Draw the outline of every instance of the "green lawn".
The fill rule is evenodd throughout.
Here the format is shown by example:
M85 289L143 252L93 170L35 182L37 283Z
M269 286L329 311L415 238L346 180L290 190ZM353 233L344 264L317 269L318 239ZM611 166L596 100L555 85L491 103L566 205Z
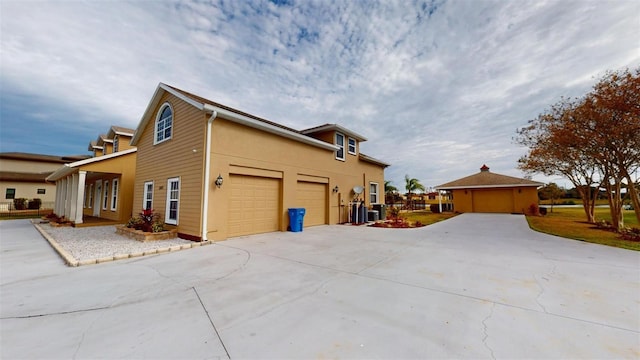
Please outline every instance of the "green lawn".
M571 208L560 208L554 207L553 214L547 206L549 213L545 216L526 216L531 228L541 232L577 240L640 251L640 242L629 241L620 239L618 234L605 230L599 229L593 224L586 222L586 217L584 211L581 207ZM640 226L632 210L624 210L624 222L626 227L638 227ZM596 219L610 221L609 208L596 208L595 213Z

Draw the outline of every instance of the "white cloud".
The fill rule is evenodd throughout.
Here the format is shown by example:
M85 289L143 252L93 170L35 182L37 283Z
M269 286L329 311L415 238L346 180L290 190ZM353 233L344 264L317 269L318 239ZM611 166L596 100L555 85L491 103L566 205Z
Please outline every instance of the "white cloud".
M587 1L441 1L413 2L303 1L281 6L259 0L214 2L30 2L4 1L0 3L1 80L3 97L25 101L13 104L11 116L36 119L29 99L58 104L74 112L63 122L72 132L75 123L91 123L97 133L105 131L111 123L135 127L157 83L165 82L219 102L300 129L335 121L369 138L362 151L393 164L385 174L398 185L407 172L430 187L477 171L484 162L497 172L520 177L515 161L526 151L511 142L517 128L563 96L581 96L604 71L640 65L638 43L640 3L632 1L603 2ZM64 114L37 110L37 119L57 125ZM90 139L85 139L75 152L82 152Z

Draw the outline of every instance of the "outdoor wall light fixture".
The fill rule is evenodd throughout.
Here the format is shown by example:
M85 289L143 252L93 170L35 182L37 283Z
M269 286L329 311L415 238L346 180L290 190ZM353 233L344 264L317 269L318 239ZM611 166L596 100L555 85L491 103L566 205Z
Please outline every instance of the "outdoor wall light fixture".
M223 183L223 179L221 175L219 173L219 175L216 179L214 183L215 183L216 187L219 188L221 187Z
M336 193L339 191L339 187L337 185L333 188L333 192Z

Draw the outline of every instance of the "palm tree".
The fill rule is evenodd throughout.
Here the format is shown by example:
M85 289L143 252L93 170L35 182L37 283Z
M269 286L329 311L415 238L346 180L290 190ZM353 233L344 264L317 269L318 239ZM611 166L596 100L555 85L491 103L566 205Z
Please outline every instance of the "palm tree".
M406 175L405 176L405 187L407 191L407 206L408 210L411 206L412 202L412 193L418 190L425 192L425 187L421 184L420 184L419 180L414 178L410 178L408 174Z
M396 195L398 191L398 190L395 186L391 185L391 181L387 180L386 179L384 184L385 190L385 203L390 203L393 205L395 202Z

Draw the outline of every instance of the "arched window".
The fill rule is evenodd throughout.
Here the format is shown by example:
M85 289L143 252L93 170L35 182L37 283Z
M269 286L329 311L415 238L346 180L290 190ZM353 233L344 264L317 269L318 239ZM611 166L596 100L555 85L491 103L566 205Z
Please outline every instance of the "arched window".
M171 138L172 134L173 112L171 106L166 102L160 109L157 116L155 126L155 133L154 144L162 142Z

